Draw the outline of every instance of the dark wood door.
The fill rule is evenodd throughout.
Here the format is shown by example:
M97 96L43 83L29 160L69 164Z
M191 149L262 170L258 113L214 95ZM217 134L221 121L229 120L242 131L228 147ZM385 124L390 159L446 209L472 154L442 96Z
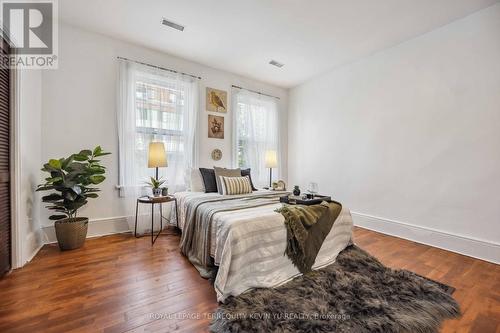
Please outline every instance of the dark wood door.
M11 74L9 68L2 67L3 61L6 57L9 50L6 42L0 38L0 90L0 276L2 276L11 269L11 219L10 186L10 82Z

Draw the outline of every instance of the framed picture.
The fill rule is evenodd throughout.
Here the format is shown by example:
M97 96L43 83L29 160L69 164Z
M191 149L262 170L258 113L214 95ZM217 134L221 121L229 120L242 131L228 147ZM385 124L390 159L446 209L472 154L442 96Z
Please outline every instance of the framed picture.
M206 90L206 105L207 111L214 112L219 112L226 113L227 111L227 92L222 90L219 90L207 87Z
M224 117L220 116L210 115L208 115L208 137L211 138L224 139Z

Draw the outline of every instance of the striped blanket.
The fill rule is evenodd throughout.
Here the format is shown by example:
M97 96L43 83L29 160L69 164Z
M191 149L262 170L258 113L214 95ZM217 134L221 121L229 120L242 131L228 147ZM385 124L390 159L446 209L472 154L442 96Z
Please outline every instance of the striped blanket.
M205 277L210 275L215 265L218 269L214 284L218 300L223 302L229 295L237 295L249 289L259 287L275 287L301 274L285 254L287 235L283 216L274 211L281 207L277 197L284 194L267 191L258 191L248 195L234 196L224 196L214 193L184 192L176 193L179 206L179 226L182 230L181 250ZM316 259L313 269L317 269L333 263L338 253L351 243L352 227L352 219L348 209L343 207L330 232L325 239Z
M210 256L212 223L213 217L216 213L234 211L244 209L271 205L279 202L279 197L285 195L287 192L267 192L259 195L222 196L213 198L197 198L190 201L186 208L186 217L181 238L181 252L188 257L191 262L198 270L203 277L207 278L211 277L214 266Z

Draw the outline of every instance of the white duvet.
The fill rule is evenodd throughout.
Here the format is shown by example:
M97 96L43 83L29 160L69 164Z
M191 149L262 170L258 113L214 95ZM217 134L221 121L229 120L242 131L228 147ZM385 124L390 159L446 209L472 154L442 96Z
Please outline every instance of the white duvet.
M286 230L283 216L274 210L282 206L278 203L266 206L216 213L213 218L211 231L210 252L219 268L214 285L217 295L217 299L222 302L230 295L236 296L249 289L259 287L275 287L301 274L285 254L286 240ZM313 269L317 269L333 263L337 256L351 242L353 222L349 210L344 207L326 238L317 256ZM217 193L187 192L180 192L175 194L178 201L179 218L178 223L179 227L183 229L185 218L187 202L192 198L221 196ZM257 191L251 195L258 195L264 191Z

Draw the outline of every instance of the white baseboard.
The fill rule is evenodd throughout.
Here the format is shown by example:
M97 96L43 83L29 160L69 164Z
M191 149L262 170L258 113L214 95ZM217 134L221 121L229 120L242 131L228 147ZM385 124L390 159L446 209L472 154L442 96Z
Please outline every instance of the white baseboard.
M472 257L488 261L496 264L500 264L500 244L492 242L454 234L425 227L418 226L398 221L383 218L355 212L351 212L354 221L354 225L375 231L405 239L428 245Z
M90 220L88 225L88 229L87 238L97 237L102 236L113 234L126 232L130 231L129 228L126 217L111 217L113 218L96 219ZM46 226L42 228L43 242L45 244L53 243L57 242L54 226Z

